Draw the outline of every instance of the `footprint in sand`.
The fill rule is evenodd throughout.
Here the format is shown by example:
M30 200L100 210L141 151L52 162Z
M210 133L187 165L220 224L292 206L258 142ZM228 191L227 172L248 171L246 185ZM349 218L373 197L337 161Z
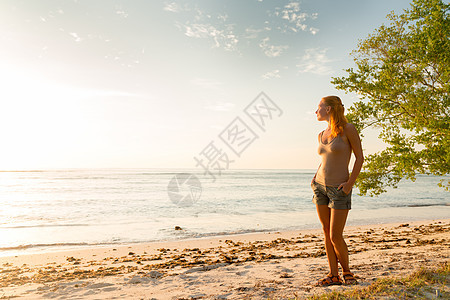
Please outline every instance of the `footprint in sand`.
M143 284L148 283L150 279L147 277L135 276L128 280L129 285L130 284Z
M239 271L235 273L235 274L239 276L243 276L247 274L249 271Z
M279 271L282 272L286 273L290 273L295 272L291 269L287 268L283 268Z
M96 283L94 284L88 285L87 288L92 289L98 289L108 287L114 286L114 284L108 283Z

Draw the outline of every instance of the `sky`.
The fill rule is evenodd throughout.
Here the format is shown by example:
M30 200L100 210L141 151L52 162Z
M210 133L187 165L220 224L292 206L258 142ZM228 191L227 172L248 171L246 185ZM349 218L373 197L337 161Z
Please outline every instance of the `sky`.
M0 149L0 170L16 170L78 168L199 168L203 165L217 163L228 169L315 169L321 161L317 151L317 134L326 127L326 123L317 121L314 113L321 97L337 94L348 108L358 97L335 89L330 82L332 77L345 76L344 69L354 66L350 52L356 48L359 40L364 39L383 23L387 24L386 15L392 11L399 13L410 7L409 0L310 0L294 1L244 0L148 1L78 0L38 1L0 0L0 133L2 143ZM365 154L373 153L383 148L375 132L367 131L363 140Z

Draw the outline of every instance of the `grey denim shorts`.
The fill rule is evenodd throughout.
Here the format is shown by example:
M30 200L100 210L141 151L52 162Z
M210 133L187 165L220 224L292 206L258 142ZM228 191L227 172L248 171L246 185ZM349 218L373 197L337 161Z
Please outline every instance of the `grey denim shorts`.
M314 181L311 185L314 193L313 197L312 202L318 205L326 205L330 208L337 209L351 209L351 198L352 190L349 194L345 194L342 189L338 190L337 187L329 186L325 186L321 184Z

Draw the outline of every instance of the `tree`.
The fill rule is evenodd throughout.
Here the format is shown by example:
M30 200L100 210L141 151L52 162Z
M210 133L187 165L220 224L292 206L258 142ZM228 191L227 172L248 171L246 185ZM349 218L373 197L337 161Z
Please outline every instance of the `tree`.
M332 82L338 89L359 94L360 99L349 108L347 117L357 128L360 132L370 127L380 130L379 136L387 145L384 150L366 157L363 169L356 184L362 195L378 195L386 191L386 186L396 187L401 178L416 180L416 174L448 175L450 171L450 128L449 124L450 84L450 32L449 5L440 0L413 0L411 7L398 16L392 12L386 17L391 21L387 26L383 25L365 39L359 42L358 47L352 53L356 67L345 70L347 75L343 77L332 78ZM450 180L440 180L439 185L449 191Z

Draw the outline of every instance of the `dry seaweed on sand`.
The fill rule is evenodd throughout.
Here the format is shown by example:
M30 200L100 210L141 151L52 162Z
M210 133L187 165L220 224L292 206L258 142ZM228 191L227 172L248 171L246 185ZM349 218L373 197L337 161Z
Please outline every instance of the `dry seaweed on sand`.
M450 299L450 265L447 263L443 263L433 268L421 268L407 276L401 277L392 277L380 278L370 285L365 287L355 287L351 289L343 291L336 291L312 296L307 299L311 300L340 299L431 299L441 298L444 299Z

